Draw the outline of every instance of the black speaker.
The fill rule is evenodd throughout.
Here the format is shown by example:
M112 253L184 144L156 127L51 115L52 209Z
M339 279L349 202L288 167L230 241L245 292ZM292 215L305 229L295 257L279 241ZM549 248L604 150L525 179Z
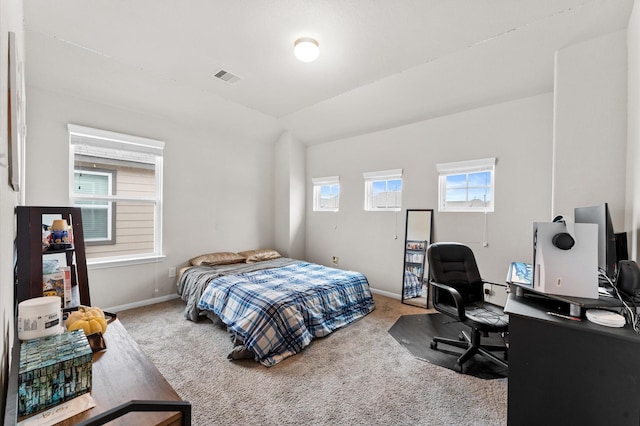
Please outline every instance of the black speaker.
M640 302L640 268L635 261L627 260L623 260L618 263L618 271L616 279L616 288L626 297L635 302Z
M567 232L562 232L557 234L552 237L552 244L556 247L562 250L569 250L575 245L575 241L573 237ZM561 223L564 225L566 230L566 222L562 216L556 216L553 220L554 223Z

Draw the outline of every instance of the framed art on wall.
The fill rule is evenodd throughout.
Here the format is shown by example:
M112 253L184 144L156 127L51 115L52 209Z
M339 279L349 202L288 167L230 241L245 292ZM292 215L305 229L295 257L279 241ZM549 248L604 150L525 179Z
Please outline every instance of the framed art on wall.
M24 113L25 109L24 98L24 86L22 65L18 59L15 32L9 32L8 43L8 74L9 78L8 85L8 97L7 101L8 109L7 135L8 145L8 163L9 183L15 192L20 192L20 187L22 147L23 147L25 134L25 124Z

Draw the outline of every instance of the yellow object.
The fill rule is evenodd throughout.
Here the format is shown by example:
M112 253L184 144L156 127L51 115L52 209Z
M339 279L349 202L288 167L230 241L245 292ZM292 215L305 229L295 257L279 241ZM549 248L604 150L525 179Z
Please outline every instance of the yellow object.
M56 219L58 220L54 220L51 226L51 229L55 231L62 231L67 229L68 228L68 224L66 220L62 219Z
M96 319L93 318L88 321L90 331L89 335L90 334L94 333L101 332L103 331L102 326Z
M84 318L84 314L82 312L78 311L74 311L70 313L65 322L65 327L69 328L71 324L80 319Z
M65 321L65 325L68 331L83 329L86 335L92 334L98 332L105 333L107 328L107 322L104 313L101 308L95 307L79 306L77 311L71 312Z
M73 331L81 329L83 329L86 335L92 334L91 333L90 325L86 319L79 319L74 322L68 327L68 331Z

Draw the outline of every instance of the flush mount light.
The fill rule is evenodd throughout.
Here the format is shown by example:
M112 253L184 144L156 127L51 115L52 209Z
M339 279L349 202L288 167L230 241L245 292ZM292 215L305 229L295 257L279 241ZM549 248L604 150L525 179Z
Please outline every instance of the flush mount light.
M317 59L319 55L319 47L318 43L315 39L307 37L303 37L296 40L294 44L294 53L297 59L303 62L311 62Z

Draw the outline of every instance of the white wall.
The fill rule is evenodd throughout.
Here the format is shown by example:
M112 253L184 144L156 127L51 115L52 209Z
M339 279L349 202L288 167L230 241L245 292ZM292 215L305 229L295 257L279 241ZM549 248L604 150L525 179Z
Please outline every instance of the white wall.
M300 259L305 259L305 200L306 188L305 173L306 165L305 158L307 148L288 132L284 132L277 141L274 149L275 155L274 172L275 200L274 225L275 235L274 248L284 256Z
M638 232L640 228L640 196L636 195L640 192L640 167L636 166L640 163L640 6L636 0L630 19L627 33L628 57L628 123L627 180L628 185L627 190L625 229L630 230L629 251L632 259L638 261Z
M68 146L67 123L71 123L156 139L165 141L163 222L165 260L159 263L102 269L89 269L92 304L104 307L110 307L142 301L156 297L175 295L175 278L168 278L168 268L174 266L180 267L193 256L214 251L238 251L273 245L273 203L273 161L274 141L248 143L230 136L212 133L209 129L182 125L166 120L75 98L29 86L27 99L29 107L27 149L27 205L69 205L68 188Z
M339 256L341 268L357 270L364 273L375 290L384 294L399 295L401 290L405 209L430 208L435 209L433 241L459 241L469 244L474 251L485 279L504 282L509 262L516 260L529 260L531 256L531 228L533 219L547 219L550 211L552 140L552 94L546 94L505 103L382 131L307 148L307 183L313 177L339 175L341 186L340 211L336 213L312 212L311 196L307 196L307 259L329 265L333 256ZM486 215L477 213L437 213L437 163L475 159L497 156L495 212ZM399 213L363 211L364 187L362 172L403 168L403 210ZM481 247L485 239L489 246Z
M1 0L0 8L0 91L5 99L0 103L0 146L0 376L3 386L0 390L0 400L2 404L0 415L4 418L5 385L7 380L6 372L10 363L14 337L14 290L13 266L14 254L13 243L15 236L14 207L19 204L20 194L13 191L9 186L7 160L8 156L8 132L6 124L8 120L8 112L6 98L8 87L8 32L12 30L16 35L18 60L24 63L25 54L24 43L23 9L21 0Z
M328 264L332 256L339 256L343 268L358 270L366 274L373 288L382 293L399 297L402 281L402 244L404 213L364 213L362 172L398 168L404 168L403 208L437 208L437 163L492 157L497 157L495 211L486 215L475 213L435 213L433 241L458 241L470 245L477 258L484 279L503 283L509 262L516 260L532 262L532 221L550 221L556 213L573 218L573 207L609 202L616 231L624 231L626 173L634 173L635 166L626 164L627 102L627 69L626 31L620 31L565 48L556 54L554 93L532 97L316 146L308 148L308 183L312 177L339 175L341 183L340 213L315 213L311 211L311 199L307 196L307 256L311 261Z
M608 203L616 232L624 231L626 173L627 121L627 64L626 31L620 31L565 48L557 52L555 78L555 153L553 211L549 215L561 215L573 219L573 208Z

